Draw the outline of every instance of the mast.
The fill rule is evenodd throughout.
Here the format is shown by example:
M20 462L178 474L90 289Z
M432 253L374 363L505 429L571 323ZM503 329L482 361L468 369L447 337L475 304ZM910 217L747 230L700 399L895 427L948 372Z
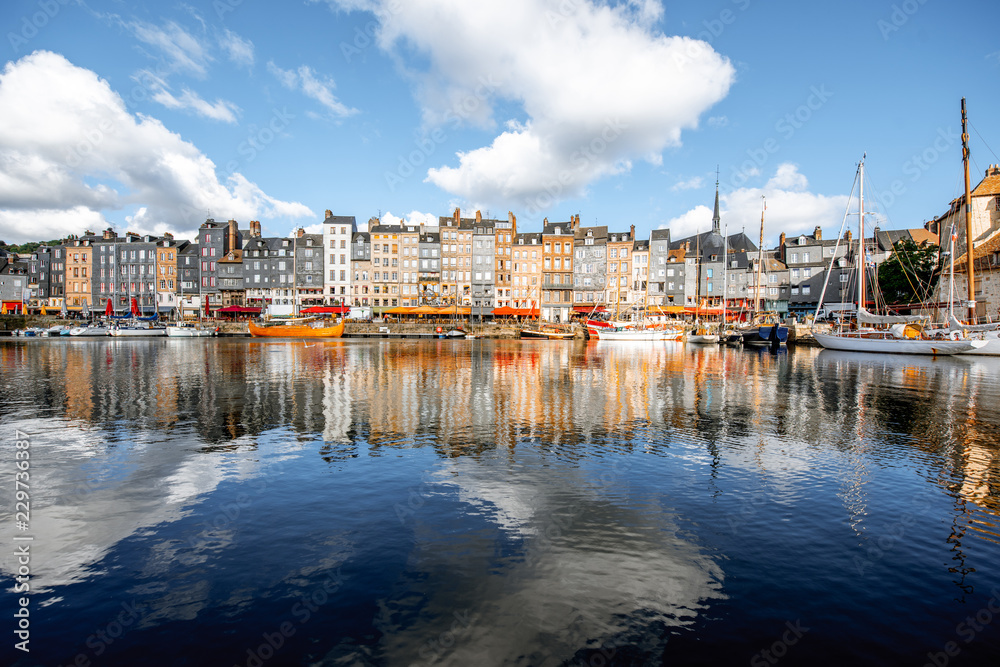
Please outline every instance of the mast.
M761 219L757 273L755 299L755 311L754 316L758 318L760 314L761 294L761 283L764 258L763 236L764 230L764 211L766 211L766 197L762 195L763 205Z
M858 306L859 312L865 308L865 270L864 223L864 203L863 194L865 153L859 166L859 251L857 264L858 270Z
M969 166L969 153L967 125L966 101L963 96L961 102L963 162L965 193L964 205L966 229L966 256L968 287L967 285L967 300L969 324L975 324L976 320L973 242L973 233L971 211L971 200Z
M727 279L728 255L728 228L726 227L724 238L723 271L723 277L722 290L723 294L722 305L722 328L724 328L726 324L726 313L727 291Z

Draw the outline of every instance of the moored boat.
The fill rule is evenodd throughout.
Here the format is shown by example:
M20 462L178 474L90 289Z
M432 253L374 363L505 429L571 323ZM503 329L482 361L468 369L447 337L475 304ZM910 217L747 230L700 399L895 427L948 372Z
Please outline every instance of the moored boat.
M117 324L110 329L109 335L115 337L132 337L141 336L145 337L154 336L166 336L166 331L165 327L155 325L148 321L132 321L126 324Z
M278 324L262 326L252 322L248 323L250 334L255 337L311 338L341 338L345 328L345 322L333 324L318 320L304 324Z
M210 337L216 335L218 330L214 328L203 328L187 323L188 324L170 325L166 327L166 335L169 337Z
M560 330L554 327L543 326L543 327L532 329L522 329L520 333L520 338L537 339L560 340L570 340L575 337L575 333L571 331L566 331Z
M91 324L91 325L80 327L75 327L70 330L69 335L75 337L84 337L99 336L103 337L108 335L109 328L103 325L97 324Z

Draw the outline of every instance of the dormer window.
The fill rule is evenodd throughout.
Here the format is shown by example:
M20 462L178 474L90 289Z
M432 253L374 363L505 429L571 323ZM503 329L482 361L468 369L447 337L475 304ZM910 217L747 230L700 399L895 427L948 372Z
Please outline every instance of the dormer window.
M557 227L559 226L555 227L554 233L557 235L560 235L561 233L561 227Z
M803 235L798 238L798 245L802 246L806 244L806 239Z

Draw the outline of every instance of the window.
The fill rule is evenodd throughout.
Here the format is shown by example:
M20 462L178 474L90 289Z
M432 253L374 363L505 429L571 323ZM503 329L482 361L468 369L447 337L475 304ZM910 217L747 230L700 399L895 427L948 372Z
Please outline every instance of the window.
M806 284L808 285L802 285L801 290L803 295L809 295L811 291L810 285Z
M774 296L778 295L778 288L774 287L770 287L768 291L769 295Z
M805 263L808 263L810 260L810 253L808 252L803 252L803 256L802 254L804 264Z
M846 273L841 273L839 277L841 283L846 283L848 279L848 277Z
M790 262L797 262L799 261L799 257L798 253L791 253L790 256Z
M708 268L706 271L706 277L709 278L713 278L714 272L713 268Z

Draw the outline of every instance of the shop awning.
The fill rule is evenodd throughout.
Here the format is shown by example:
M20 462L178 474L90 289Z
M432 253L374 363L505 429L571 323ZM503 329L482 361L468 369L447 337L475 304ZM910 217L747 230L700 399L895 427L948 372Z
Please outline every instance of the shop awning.
M673 314L681 314L685 312L685 306L673 305L668 306L651 306L647 308L647 311L652 313Z
M349 312L350 308L347 306L312 306L300 310L301 313L318 314L344 314Z
M595 306L574 306L573 308L574 312L584 314L588 314L592 312L608 312L605 308L601 306L593 307Z
M257 307L252 307L231 305L217 309L216 312L221 313L229 313L252 314L260 314L261 308Z

